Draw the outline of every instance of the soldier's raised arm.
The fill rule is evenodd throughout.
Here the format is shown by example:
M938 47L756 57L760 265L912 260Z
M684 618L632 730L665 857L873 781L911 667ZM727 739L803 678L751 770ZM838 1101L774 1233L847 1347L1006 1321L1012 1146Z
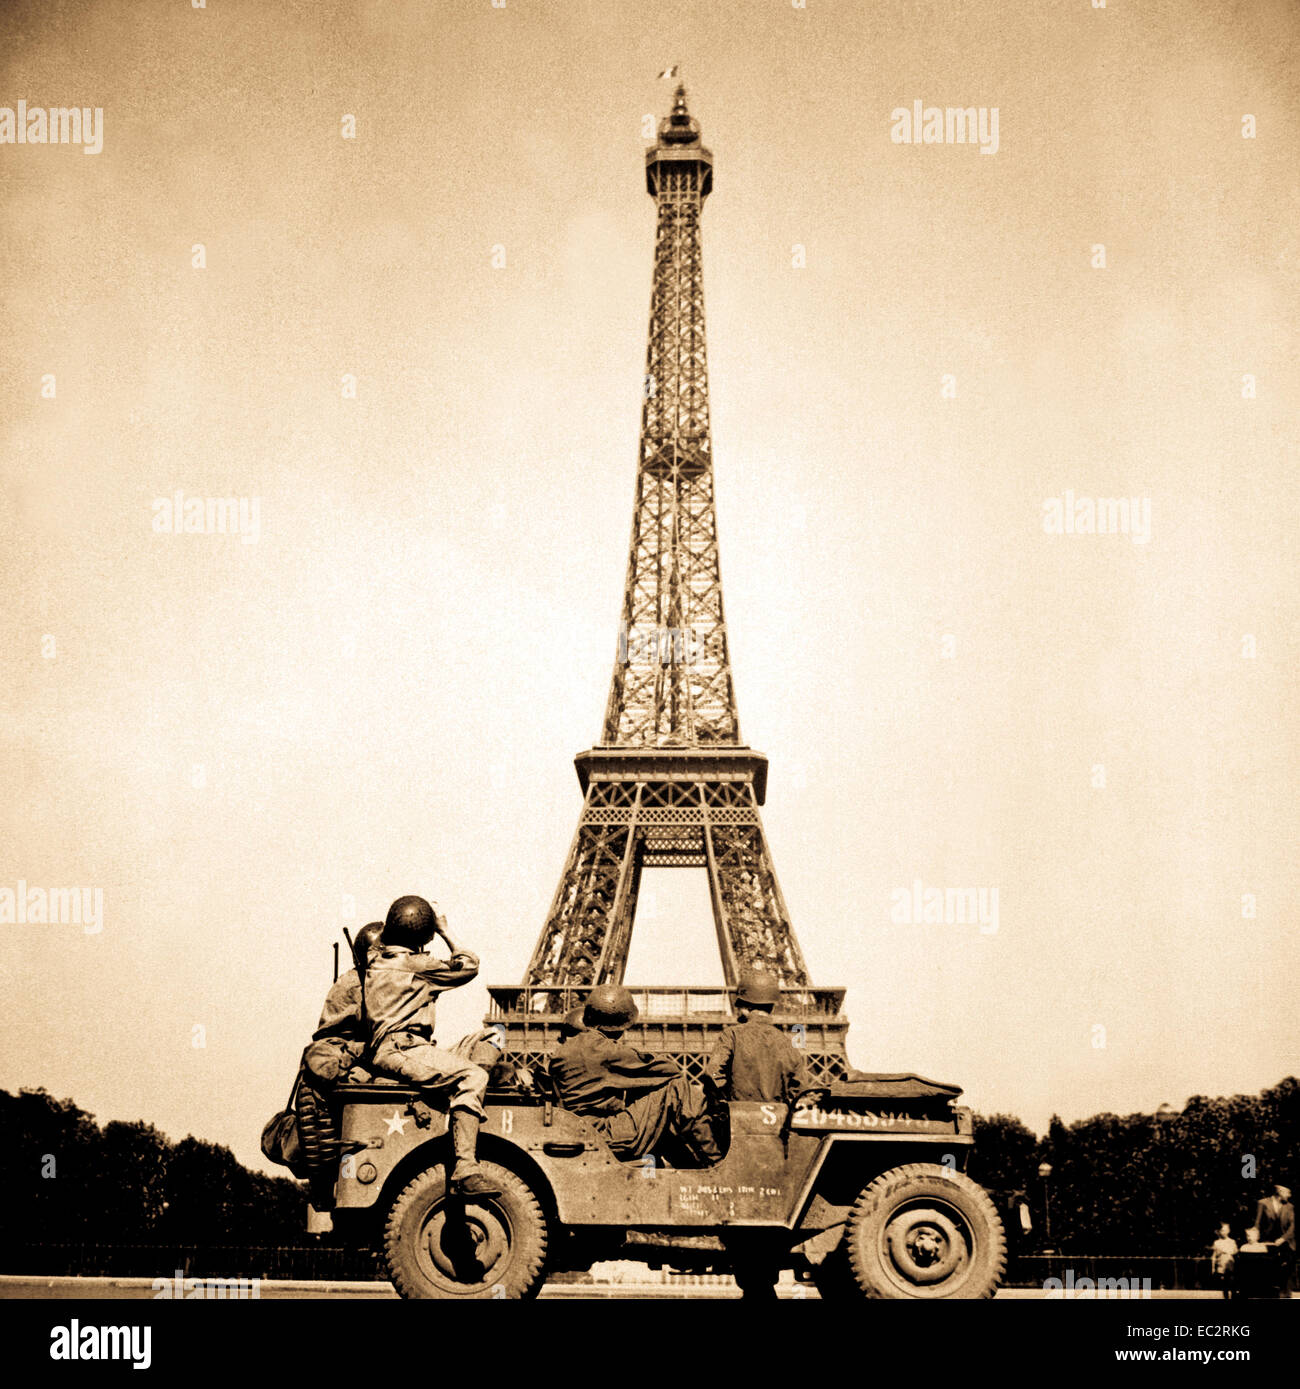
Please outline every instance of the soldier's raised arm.
M419 967L414 971L420 978L439 990L448 990L470 982L478 976L480 965L478 957L471 952L461 949L445 960L431 954L423 956Z

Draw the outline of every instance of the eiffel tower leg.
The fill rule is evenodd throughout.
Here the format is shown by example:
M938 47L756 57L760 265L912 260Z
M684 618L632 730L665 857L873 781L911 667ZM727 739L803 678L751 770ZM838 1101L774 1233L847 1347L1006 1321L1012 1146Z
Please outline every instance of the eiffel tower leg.
M528 969L526 984L536 987L590 987L596 980L598 966L605 954L617 903L625 899L635 845L629 810L617 818L610 815L608 788L592 783L548 917Z
M756 807L749 823L711 823L706 827L707 859L716 924L723 947L724 968L736 972L744 968L756 968L776 976L785 986L807 986L807 971L791 924ZM736 982L730 973L727 984Z
M596 983L623 984L642 875L642 857L633 834L626 857L607 945L596 975Z
M707 825L703 836L710 897L725 983L729 989L736 986L740 972L733 943L730 921L721 886L721 878L713 836Z

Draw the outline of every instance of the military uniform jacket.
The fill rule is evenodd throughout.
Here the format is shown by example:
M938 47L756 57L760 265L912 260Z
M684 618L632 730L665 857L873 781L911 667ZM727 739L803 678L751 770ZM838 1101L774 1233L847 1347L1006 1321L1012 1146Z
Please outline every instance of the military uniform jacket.
M802 1058L787 1036L765 1018L751 1017L747 1020L724 1028L711 1054L707 1073L728 1098L745 1101L787 1101L808 1083Z
M639 1051L620 1040L613 1040L594 1029L579 1034L565 1042L550 1059L549 1072L556 1085L561 1105L579 1115L606 1116L618 1113L627 1106L629 1093L636 1095L661 1088L680 1074L680 1068L669 1059L656 1057Z
M435 1019L435 1002L438 994L470 982L478 975L479 959L468 951L461 951L449 961L427 953L418 953L401 946L387 946L370 956L365 986L365 1013L370 1024L373 1049L377 1052L388 1037L404 1033L416 1033L432 1039Z
M331 1037L358 1038L363 1035L362 1002L362 987L358 971L354 968L341 975L332 985L325 1000L317 1029L313 1034L313 1041Z

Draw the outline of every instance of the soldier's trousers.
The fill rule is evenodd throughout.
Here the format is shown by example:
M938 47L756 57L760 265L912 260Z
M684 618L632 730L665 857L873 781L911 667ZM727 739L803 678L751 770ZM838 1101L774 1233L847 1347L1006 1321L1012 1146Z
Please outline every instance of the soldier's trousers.
M465 1109L486 1120L483 1101L489 1072L454 1052L438 1047L425 1038L414 1034L395 1034L383 1040L374 1057L375 1068L419 1086L422 1090L433 1091L445 1096L448 1110Z
M660 1088L641 1095L620 1112L592 1120L606 1137L616 1155L623 1159L638 1158L653 1150L666 1136L693 1139L707 1152L713 1141L702 1090L682 1076L678 1076ZM714 1146L711 1158L717 1158Z

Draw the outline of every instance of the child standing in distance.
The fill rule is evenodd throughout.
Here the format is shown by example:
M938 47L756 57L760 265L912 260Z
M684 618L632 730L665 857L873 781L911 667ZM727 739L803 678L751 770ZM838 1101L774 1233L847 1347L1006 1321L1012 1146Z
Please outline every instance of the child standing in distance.
M1249 1227L1245 1232L1245 1240L1239 1247L1235 1264L1234 1290L1237 1297L1249 1299L1265 1298L1276 1295L1272 1250L1260 1238L1260 1232L1257 1227Z
M1238 1250L1237 1242L1231 1237L1230 1227L1226 1222L1220 1224L1211 1249L1211 1272L1225 1300L1232 1300L1236 1257Z

